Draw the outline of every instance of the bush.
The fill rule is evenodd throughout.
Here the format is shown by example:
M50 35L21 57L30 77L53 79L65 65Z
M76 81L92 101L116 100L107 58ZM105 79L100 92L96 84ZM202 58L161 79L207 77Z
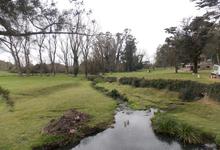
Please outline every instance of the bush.
M114 89L107 94L107 95L115 99L118 99L124 101L128 101L127 97L125 97L125 96L120 94L116 89Z
M197 89L196 87L190 86L191 87L181 89L180 92L179 98L185 101L199 100L200 99L203 97L204 97L204 95L201 90L202 89Z
M106 77L104 78L105 82L114 83L112 82L117 82L117 77Z
M127 83L127 85L131 85L133 80L133 78L132 77L128 78L130 77L124 77L119 79L119 83L126 85Z
M182 80L172 80L156 79L150 80L142 78L137 78L129 77L131 78L125 77L121 78L120 77L119 82L122 84L131 85L135 87L144 87L160 89L167 89L171 91L180 92L180 98L184 100L184 101L187 100L187 101L196 100L201 98L205 95L208 86L205 84L199 83L194 81L186 80L188 81ZM219 95L219 100L220 98L220 93Z
M14 104L14 102L10 99L9 94L10 94L9 90L5 89L1 87L0 88L0 97L2 97L6 102L9 106L13 106Z
M220 84L218 83L214 83L216 84L211 84L209 87L208 95L212 98L218 101L220 101Z
M5 100L9 100L9 92L10 94L9 90L5 89L4 90L1 86L0 89L0 96L4 98Z
M115 89L114 89L108 93L108 95L115 99L120 98L120 93Z
M177 119L166 114L157 113L152 119L152 123L154 131L159 134L165 134L172 137L177 138L180 140L185 143L192 144L198 144L203 143L204 139L208 138L207 137L207 135L203 133L199 130L189 125L178 120Z
M140 82L141 84L142 79L137 78L133 78L131 82L131 85L135 87L140 87Z
M100 78L104 78L102 76L96 75L90 75L86 78L90 81L95 81L93 80Z

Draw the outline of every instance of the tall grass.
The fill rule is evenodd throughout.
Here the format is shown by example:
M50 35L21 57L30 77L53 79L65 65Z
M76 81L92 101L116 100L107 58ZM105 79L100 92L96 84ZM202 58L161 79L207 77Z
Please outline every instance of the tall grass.
M14 106L14 102L10 99L9 94L10 94L9 90L5 89L0 86L0 97L2 97L2 99L6 101L7 105L11 106L12 108Z
M152 119L152 123L154 131L159 134L165 134L178 139L183 142L189 144L200 144L209 139L211 138L205 133L196 128L192 127L192 126L181 121L175 118L163 113L157 113ZM210 138L207 138L208 137Z

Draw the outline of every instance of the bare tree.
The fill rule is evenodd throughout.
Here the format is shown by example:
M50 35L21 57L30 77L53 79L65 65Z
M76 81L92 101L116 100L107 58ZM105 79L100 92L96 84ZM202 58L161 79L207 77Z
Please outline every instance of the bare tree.
M43 71L43 62L44 64L43 59L43 51L45 47L44 44L46 37L47 36L43 34L41 35L36 35L36 39L35 42L37 43L38 49L39 58L40 68L40 75L42 75Z
M74 64L73 65L73 70L74 76L77 76L79 72L79 61L80 49L79 51L82 42L83 42L82 36L81 36L77 34L71 34L69 37L71 50L73 55ZM77 32L82 29L81 26L82 25L81 22L81 13L83 12L76 12L77 15L76 20L76 25L72 25L72 27L70 29L71 32Z
M62 62L63 62L65 66L65 71L67 75L69 72L69 58L70 50L69 52L70 47L69 44L69 40L67 36L66 39L67 40L60 39L61 51L61 55L58 54L58 56Z
M21 48L22 40L24 39L17 37L2 37L4 38L0 38L0 40L3 45L2 44L2 49L6 52L10 53L14 61L16 69L17 70L19 75L22 75L22 66L20 58Z
M117 33L116 36L115 48L116 50L116 61L115 63L116 67L116 71L119 71L120 69L119 65L120 63L120 58L125 47L124 48L125 44L126 40L127 40L128 36L129 35L131 30L130 29L126 29L125 28L124 33L120 34L122 33Z
M50 73L54 75L55 77L56 73L56 68L55 63L56 59L57 45L57 35L51 35L53 36L49 36L48 39L48 45L47 47L48 55L50 63Z
M25 37L22 43L22 49L24 54L25 62L25 71L27 75L28 76L29 76L31 71L30 64L30 37Z

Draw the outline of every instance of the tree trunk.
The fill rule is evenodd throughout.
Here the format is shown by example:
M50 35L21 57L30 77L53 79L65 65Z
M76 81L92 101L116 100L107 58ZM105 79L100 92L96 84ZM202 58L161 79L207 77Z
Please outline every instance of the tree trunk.
M88 66L87 57L85 60L85 76L87 79L88 75Z
M178 67L179 66L175 65L175 72L177 75L178 71Z
M198 72L198 59L196 57L193 61L193 66L194 64L193 69L193 73L197 74Z
M42 52L42 48L40 46L39 50L39 54L40 64L40 69L39 67L40 71L40 76L42 76L43 70L43 65Z
M219 53L217 53L216 56L217 57L217 61L218 65L220 64Z
M73 68L74 76L76 77L78 75L79 69L78 56L75 55L74 58L74 63Z

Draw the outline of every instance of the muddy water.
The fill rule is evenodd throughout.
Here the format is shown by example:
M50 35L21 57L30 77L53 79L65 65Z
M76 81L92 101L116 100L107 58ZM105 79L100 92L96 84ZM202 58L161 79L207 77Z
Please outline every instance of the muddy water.
M113 127L106 130L94 136L89 137L82 140L76 147L72 148L72 150L178 150L193 149L198 150L215 149L214 147L210 148L203 146L189 146L191 145L184 146L177 142L167 138L158 137L153 131L151 125L151 119L153 115L155 110L151 109L148 111L134 111L126 109L118 112L115 116L115 123Z

